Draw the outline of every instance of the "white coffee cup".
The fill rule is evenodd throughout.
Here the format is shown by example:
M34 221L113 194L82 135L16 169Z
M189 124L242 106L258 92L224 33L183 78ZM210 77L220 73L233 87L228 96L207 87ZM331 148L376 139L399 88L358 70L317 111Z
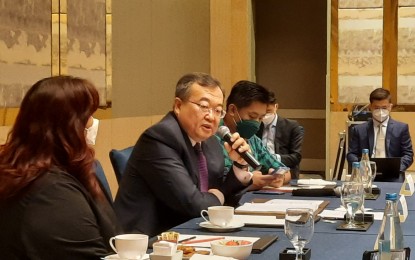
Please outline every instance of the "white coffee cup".
M201 213L202 218L214 225L222 227L224 227L228 226L231 222L233 218L234 214L234 208L229 206L212 206L207 208L209 209L207 210L202 210ZM209 220L205 218L204 214L205 212L209 216Z
M121 234L123 235L118 235L114 237L110 238L109 243L113 250L117 253L120 258L133 259L141 259L145 254L147 250L148 244L148 236L144 234ZM114 244L114 239L115 241L115 247Z

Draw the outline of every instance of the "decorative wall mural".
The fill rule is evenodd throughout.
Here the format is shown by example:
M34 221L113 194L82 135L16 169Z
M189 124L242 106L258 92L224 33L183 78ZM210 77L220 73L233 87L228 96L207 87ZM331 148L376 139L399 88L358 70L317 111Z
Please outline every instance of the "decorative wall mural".
M397 81L398 95L397 99L399 104L415 104L415 7L400 7L398 10L398 66L397 70L398 76Z
M51 75L51 0L0 0L0 107L19 107L22 98L30 86L40 79Z
M383 0L339 0L338 5L339 9L354 8L378 8L383 6Z
M415 7L415 0L399 0L399 6L410 6Z
M105 0L71 0L67 2L68 4L68 18L67 31L68 49L67 58L68 74L86 78L92 81L97 87L99 91L101 105L106 105L106 77L105 73L106 61L106 52L105 48L106 38L106 5Z
M97 87L100 94L100 101L102 106L107 105L107 88L110 84L106 78L111 80L111 73L107 66L110 61L110 52L106 47L106 42L110 42L110 35L107 37L107 31L111 32L109 27L111 18L110 10L111 0L0 0L0 108L18 107L28 88L39 79L53 75L66 74L82 77L91 80Z
M363 9L338 9L339 23L338 28L338 76L339 98L339 103L367 103L369 94L374 89L382 86L382 52L383 30L383 8L367 8ZM345 2L361 2L359 1L342 1ZM376 1L365 1L368 2L378 2Z

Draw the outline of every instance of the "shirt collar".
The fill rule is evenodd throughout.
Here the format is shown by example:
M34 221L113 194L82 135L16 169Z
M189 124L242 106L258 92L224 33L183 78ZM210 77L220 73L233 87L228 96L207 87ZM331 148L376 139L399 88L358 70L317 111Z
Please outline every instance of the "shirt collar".
M197 142L193 140L193 139L189 137L189 139L192 145L193 148Z
M380 126L379 125L385 126L385 128L388 124L388 122L390 118L390 115L385 121L381 123L375 120L373 120L374 124L374 128L375 126L376 128Z

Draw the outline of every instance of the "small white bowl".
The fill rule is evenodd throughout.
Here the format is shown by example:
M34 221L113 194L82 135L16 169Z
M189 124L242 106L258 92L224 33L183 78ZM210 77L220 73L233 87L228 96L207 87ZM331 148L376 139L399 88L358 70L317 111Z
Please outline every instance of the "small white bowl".
M213 241L211 243L211 248L213 255L217 255L222 256L231 257L242 260L247 259L250 255L252 250L253 244L252 242L244 240L237 240L221 239L223 240L219 240ZM240 245L226 245L226 244L231 241L235 241ZM246 242L250 242L246 244L241 244L242 241Z

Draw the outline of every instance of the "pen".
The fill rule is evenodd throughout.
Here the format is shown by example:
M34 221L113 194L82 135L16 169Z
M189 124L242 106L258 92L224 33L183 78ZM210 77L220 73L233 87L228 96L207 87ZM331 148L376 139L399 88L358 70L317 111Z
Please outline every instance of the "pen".
M178 241L178 243L180 243L191 240L196 238L196 236L191 236L191 237L184 239Z
M191 240L183 242L181 243L184 244L188 244L197 243L208 242L216 240L224 239L224 237L212 237L214 238L210 238L195 240Z

